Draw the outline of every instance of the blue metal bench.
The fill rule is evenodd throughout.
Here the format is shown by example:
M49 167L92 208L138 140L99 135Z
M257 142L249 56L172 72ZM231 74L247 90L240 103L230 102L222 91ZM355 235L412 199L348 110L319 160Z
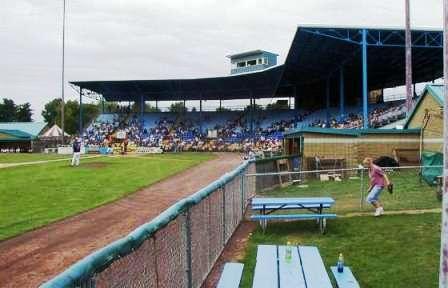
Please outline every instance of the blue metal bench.
M238 288L239 286L243 270L244 265L240 263L226 263L217 286L217 288Z
M291 287L298 288L332 288L331 282L327 273L321 257L317 248L308 246L289 246L258 245L256 264L252 288L287 288ZM291 252L291 256L289 260L287 258L288 248Z
M344 268L343 272L339 273L336 266L332 266L331 269L332 272L336 281L337 285L338 288L358 288L360 287L350 268L346 266Z
M310 197L306 198L253 198L252 201L251 209L260 213L259 215L251 215L251 220L259 221L264 231L267 225L267 221L274 220L295 220L316 219L318 223L321 233L325 233L326 225L326 218L336 218L337 214L323 213L323 209L329 208L335 203L334 199L327 197ZM287 214L271 214L283 210L306 210L313 213Z

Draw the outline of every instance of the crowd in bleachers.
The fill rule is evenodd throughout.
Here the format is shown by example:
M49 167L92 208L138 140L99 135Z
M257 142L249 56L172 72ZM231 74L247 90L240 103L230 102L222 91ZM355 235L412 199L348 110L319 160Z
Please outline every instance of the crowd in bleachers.
M397 121L406 117L406 110L404 104L395 105L391 104L387 105L381 105L372 109L369 113L369 127L374 128L378 128L386 125L393 122ZM310 126L315 127L327 128L346 129L353 129L362 128L363 124L363 118L361 113L348 113L346 116L330 117L330 121L319 119L315 120Z
M125 132L127 139L136 146L149 147L159 147L166 151L247 151L252 150L277 151L281 149L284 132L297 127L311 126L315 127L352 129L362 127L362 114L351 112L344 116L331 117L329 122L326 121L326 111L309 112L289 110L282 111L261 111L252 116L248 113L238 112L210 112L201 114L197 112L187 113L151 113L141 121L138 115L133 113L117 114L103 114L86 129L84 136L87 145L110 145L111 135L118 131ZM403 105L383 105L370 110L369 119L371 127L377 127L399 119L404 113ZM253 117L253 126L251 127L251 117Z
M384 126L388 124L404 118L406 117L406 108L404 103L400 105L390 105L386 107L379 107L372 110L369 114L369 118L370 124L372 128L376 128Z
M118 114L102 114L86 129L83 136L85 144L90 145L100 145L104 143L108 136L112 134L119 126L119 118Z

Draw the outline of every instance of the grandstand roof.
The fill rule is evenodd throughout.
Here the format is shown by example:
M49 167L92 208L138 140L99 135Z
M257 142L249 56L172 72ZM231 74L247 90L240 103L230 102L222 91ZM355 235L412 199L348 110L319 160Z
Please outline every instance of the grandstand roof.
M16 130L21 131L34 137L38 136L42 131L46 125L44 122L2 122L4 123L0 123L0 129L5 130Z
M354 104L361 94L362 40L363 28L303 26L298 27L284 64L263 71L239 75L209 78L189 79L109 81L76 81L71 83L95 93L103 95L107 101L139 101L142 94L145 100L194 100L205 99L212 100L249 99L251 94L255 98L266 98L292 96L292 89L296 89L299 98L306 102L321 103L325 96L325 84L327 79L331 80L332 103L338 99L338 72L343 67L345 81L352 84L346 86L347 104ZM403 29L385 28L366 28L368 59L368 82L369 90L398 86L405 84L405 33ZM412 30L413 80L418 83L442 77L442 31L426 29Z
M274 94L276 86L280 79L282 66L278 66L258 72L248 73L237 75L210 78L188 79L144 80L114 81L96 81L70 82L75 85L84 88L101 95L108 101L139 101L142 94L146 101L153 100L165 101L176 100L198 100L243 99L251 98L251 92L254 98L269 98Z
M300 128L289 131L284 133L284 138L294 138L302 134L306 133L327 134L332 135L349 136L358 137L363 135L374 134L419 134L421 129L339 129L331 128L309 127L303 127L305 128Z

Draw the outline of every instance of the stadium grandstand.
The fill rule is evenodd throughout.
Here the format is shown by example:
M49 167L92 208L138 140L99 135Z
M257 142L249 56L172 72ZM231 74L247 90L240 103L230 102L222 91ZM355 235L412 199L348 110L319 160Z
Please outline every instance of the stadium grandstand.
M80 123L79 130L88 145L96 146L107 145L118 131L125 132L127 138L137 146L160 147L165 151L241 151L252 149L278 151L282 149L283 133L289 130L310 127L356 129L379 128L405 118L408 111L403 101L384 102L384 89L400 86L405 83L405 31L401 29L385 28L338 28L311 26L301 26L297 29L284 64L273 66L270 59L276 63L276 54L259 50L227 56L232 60L232 75L220 77L192 79L104 81L75 81L70 83L79 93L80 104L84 97L99 97L103 104L102 114L92 123ZM412 31L413 84L433 81L442 76L442 31L416 29ZM230 100L249 101L249 105L243 109L228 111L220 106L219 111L204 111L202 102L209 100L226 101ZM148 101L156 102L156 110L162 101L183 101L184 108L182 112L146 112L145 108ZM278 100L275 109L262 108L255 102L260 99L286 99L290 100ZM199 110L187 111L185 101L199 101ZM105 102L122 103L113 108L106 108ZM237 59L244 55L244 61Z

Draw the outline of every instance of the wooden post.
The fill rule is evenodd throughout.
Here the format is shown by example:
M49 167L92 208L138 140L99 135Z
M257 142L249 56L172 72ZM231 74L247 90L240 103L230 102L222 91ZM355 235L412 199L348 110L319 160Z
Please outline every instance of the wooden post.
M440 259L439 282L439 288L444 288L448 286L448 188L447 184L448 172L448 164L447 160L448 154L448 147L447 143L448 139L448 103L447 99L448 91L448 40L448 0L444 0L443 19L444 23L443 42L443 56L444 86L444 95L445 99L443 112L444 116L444 140L443 144L444 156L443 181L442 208L441 242Z

